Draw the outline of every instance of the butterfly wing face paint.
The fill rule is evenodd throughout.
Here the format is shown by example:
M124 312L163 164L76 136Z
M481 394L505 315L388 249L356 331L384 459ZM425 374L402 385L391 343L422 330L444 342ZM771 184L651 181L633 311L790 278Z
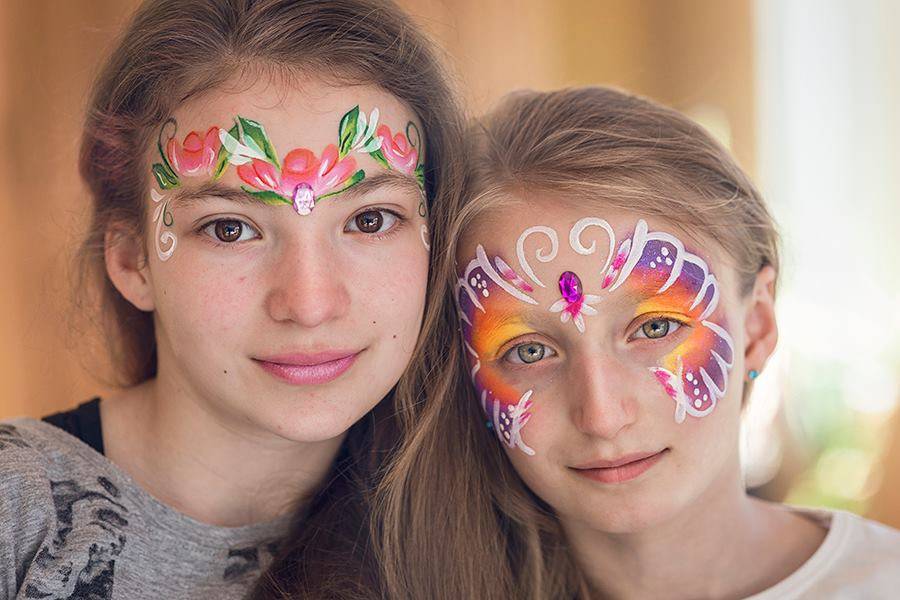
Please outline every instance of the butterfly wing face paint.
M641 299L635 315L654 312L679 314L692 322L692 334L649 369L649 373L675 403L675 420L682 423L687 415L702 417L710 413L725 394L728 377L734 361L734 343L724 324L724 317L716 314L719 301L719 283L702 258L686 250L678 238L665 232L648 230L645 220L639 220L631 237L617 243L612 228L602 219L588 217L578 221L569 232L569 244L577 254L590 255L597 251L596 242L587 247L580 241L581 234L588 227L600 227L607 232L609 249L591 281L565 270L557 281L561 297L546 309L559 313L562 321L572 320L580 333L585 333L584 315L599 314L593 305L602 301L603 295L584 294L584 289L592 285L608 294L630 294ZM475 257L467 266L457 283L456 296L464 341L472 378L483 407L499 439L509 446L533 454L522 438L522 429L530 417L533 389L523 394L505 382L501 374L485 364L484 358L490 355L506 341L531 330L514 317L521 309L516 303L539 304L531 294L535 289L499 256L490 259L480 244ZM551 243L535 253L536 260L546 263L555 259L559 248L557 231L547 226L534 226L523 231L516 244L516 254L523 273L537 286L546 287L533 271L524 251L525 238L540 234Z
M520 393L506 382L493 366L487 363L486 357L493 357L505 341L529 331L516 316L518 309L516 302L538 303L523 290L531 288L498 256L492 265L482 247L478 245L476 258L470 262L457 282L456 297L466 353L471 377L481 404L497 437L510 448L517 448L529 455L536 453L522 439L522 430L531 417L532 389ZM501 275L495 267L503 269L506 275Z
M725 327L712 320L719 303L719 284L703 259L685 250L680 240L665 232L649 232L646 224L642 219L637 225L631 241L631 249L610 292L622 288L638 296L649 298L638 306L637 314L652 312L676 312L688 316L695 325L692 334L650 370L676 404L675 419L682 423L687 415L701 417L710 413L718 400L725 396L727 379L734 360L734 342Z

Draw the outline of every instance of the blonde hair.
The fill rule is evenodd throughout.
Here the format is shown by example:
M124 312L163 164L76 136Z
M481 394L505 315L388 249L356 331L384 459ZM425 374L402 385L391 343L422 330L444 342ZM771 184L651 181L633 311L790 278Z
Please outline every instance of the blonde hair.
M470 130L469 171L458 213L447 218L450 244L436 264L444 283L442 300L433 304L422 336L430 342L425 354L433 362L427 384L429 399L405 417L407 439L380 488L376 519L381 519L381 552L386 588L392 598L460 598L499 599L589 598L590 587L571 556L553 511L527 488L512 467L491 431L484 427L484 417L468 376L458 337L452 287L457 277L455 262L457 244L479 216L530 190L547 191L574 201L657 216L698 238L715 241L728 255L738 275L743 296L751 291L758 271L769 264L778 271L778 232L762 197L728 152L697 124L677 112L650 101L607 88L589 87L546 92L521 92L510 95Z

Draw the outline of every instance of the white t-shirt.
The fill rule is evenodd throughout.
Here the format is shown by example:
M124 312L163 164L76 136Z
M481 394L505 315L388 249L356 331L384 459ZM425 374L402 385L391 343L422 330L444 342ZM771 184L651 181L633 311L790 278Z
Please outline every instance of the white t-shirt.
M800 599L833 600L863 600L900 599L900 531L845 511L791 508L790 509L821 524L828 532L821 546L798 570L774 586L751 597L746 600L783 600Z

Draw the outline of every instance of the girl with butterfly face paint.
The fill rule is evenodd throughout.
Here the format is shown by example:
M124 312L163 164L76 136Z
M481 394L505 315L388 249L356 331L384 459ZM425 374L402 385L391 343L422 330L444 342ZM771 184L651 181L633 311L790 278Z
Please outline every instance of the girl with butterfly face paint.
M461 519L474 524L458 538L443 535L437 557L483 545L494 550L473 557L474 580L484 581L478 598L722 598L840 597L848 588L858 597L879 597L899 582L900 534L845 513L798 510L749 498L743 487L739 451L740 411L757 376L777 344L774 298L778 268L777 233L762 198L724 150L687 118L647 101L598 87L547 93L518 93L503 103L474 130L466 204L452 229L454 262L444 265L460 334L460 350L449 354L467 383L454 399L422 416L436 463L422 459L404 475L413 483L441 464L443 498L406 484L406 504L434 507L445 521L457 505L445 490L460 489Z

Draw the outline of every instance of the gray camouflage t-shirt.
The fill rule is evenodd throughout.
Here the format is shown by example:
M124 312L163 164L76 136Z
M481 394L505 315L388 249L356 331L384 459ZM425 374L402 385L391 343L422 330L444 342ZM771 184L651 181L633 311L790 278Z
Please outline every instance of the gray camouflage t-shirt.
M162 504L137 485L127 474L79 439L52 425L31 418L0 422L0 600L15 598L44 599L212 599L223 600L242 598L272 558L276 539L287 531L289 516L267 523L234 528L212 526L198 522Z

